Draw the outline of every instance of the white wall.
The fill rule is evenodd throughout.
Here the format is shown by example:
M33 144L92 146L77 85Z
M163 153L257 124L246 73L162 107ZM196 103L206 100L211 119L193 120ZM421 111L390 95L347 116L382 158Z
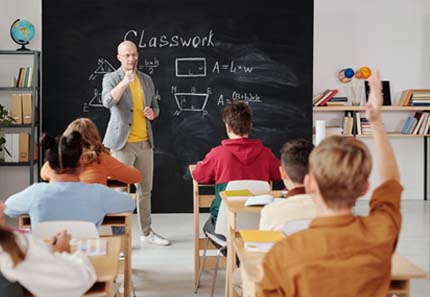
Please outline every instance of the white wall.
M336 72L345 67L357 68L361 66L368 66L374 69L380 69L383 79L390 80L392 98L398 98L401 90L409 88L430 88L430 0L363 0L359 1L343 0L315 0L314 35L314 93L329 88L341 88L336 79ZM403 182L405 186L405 197L419 199L423 198L423 140L419 138L396 138L392 139L400 165ZM11 22L18 18L30 20L36 26L36 35L30 46L31 49L41 50L41 0L0 0L0 49L15 49L19 47L9 38L9 30ZM0 168L0 197L5 197L25 186L28 179L27 168ZM10 73L15 72L18 66L10 65L13 61L5 62L0 59L0 83L10 83ZM395 129L399 124L397 117L404 119L407 115L402 112L384 116L388 127ZM337 118L339 114L319 115L315 118L322 117ZM373 173L372 184L377 184L377 179ZM372 140L365 140L372 148ZM5 100L1 93L0 100Z
M356 69L362 66L369 66L372 70L380 69L383 80L390 80L392 101L396 103L402 90L412 88L430 88L430 0L364 0L360 1L336 0L315 0L314 35L314 79L313 92L317 93L328 88L338 88L341 94L345 92L344 86L337 81L337 72L341 69L348 67ZM403 197L409 199L423 199L424 193L424 183L423 179L424 165L424 138L399 138L391 138L400 167L402 182L405 188ZM399 131L402 124L410 113L384 113L384 121L387 131ZM333 124L341 122L342 113L335 113L323 114L319 113L314 115L314 119L327 119ZM371 182L373 186L378 184L377 172L375 167L371 177ZM366 138L365 141L374 153L372 138Z

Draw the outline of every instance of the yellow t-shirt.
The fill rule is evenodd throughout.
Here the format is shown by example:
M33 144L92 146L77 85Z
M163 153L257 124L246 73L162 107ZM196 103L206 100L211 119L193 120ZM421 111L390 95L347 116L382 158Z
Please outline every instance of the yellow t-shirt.
M132 124L127 142L137 142L149 140L147 128L146 119L143 112L144 106L144 93L139 80L139 77L135 73L135 80L129 86L133 104L133 115Z

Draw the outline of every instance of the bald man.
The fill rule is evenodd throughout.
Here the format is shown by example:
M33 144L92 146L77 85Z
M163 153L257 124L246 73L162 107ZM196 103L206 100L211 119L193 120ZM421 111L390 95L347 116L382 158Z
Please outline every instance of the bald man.
M115 71L107 74L103 78L102 100L104 106L110 110L110 118L103 142L106 147L110 148L112 156L130 166L134 166L141 171L143 178L141 182L137 184L138 210L142 235L140 241L160 245L170 245L169 241L153 231L151 227L151 195L153 180L153 151L154 143L151 123L159 114L159 109L155 94L154 84L150 76L137 70L138 54L136 45L130 41L123 41L118 46L117 57L122 66Z

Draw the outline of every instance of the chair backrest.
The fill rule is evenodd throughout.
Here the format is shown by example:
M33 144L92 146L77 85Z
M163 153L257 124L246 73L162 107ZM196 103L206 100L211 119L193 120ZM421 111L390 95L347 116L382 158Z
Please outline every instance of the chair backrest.
M72 237L77 238L98 238L99 236L97 229L94 223L86 221L47 221L36 224L32 229L33 236L43 240L50 239L58 233L64 230L71 234Z
M237 180L228 182L226 189L227 190L236 190L247 189L252 193L255 195L267 193L271 190L270 184L268 182L259 180Z
M294 220L290 221L286 224L284 226L281 231L285 234L284 235L288 236L294 233L308 228L312 219L300 219L298 220Z
M228 182L225 190L235 190L248 189L251 193L255 195L267 193L271 190L270 184L266 181L254 180L237 180ZM258 229L259 223L259 214L238 214L237 219L237 224L238 230L243 229ZM227 236L227 218L226 207L223 200L220 205L217 219L215 227L215 233L222 235Z

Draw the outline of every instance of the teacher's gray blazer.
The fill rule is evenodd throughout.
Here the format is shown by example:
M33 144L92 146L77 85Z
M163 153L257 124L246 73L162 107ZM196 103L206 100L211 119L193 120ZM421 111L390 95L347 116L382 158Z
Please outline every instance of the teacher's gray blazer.
M102 101L104 106L110 110L110 117L105 135L103 141L104 146L109 148L112 150L119 150L123 148L127 141L130 131L134 112L130 88L127 88L118 104L112 97L111 94L111 90L117 86L121 82L125 75L123 70L120 68L113 72L105 74L103 80ZM155 90L153 82L150 76L139 71L137 72L144 94L144 107L151 107L157 117L159 114L159 107L155 95ZM148 133L151 146L154 147L154 143L153 134L150 121L146 119Z

